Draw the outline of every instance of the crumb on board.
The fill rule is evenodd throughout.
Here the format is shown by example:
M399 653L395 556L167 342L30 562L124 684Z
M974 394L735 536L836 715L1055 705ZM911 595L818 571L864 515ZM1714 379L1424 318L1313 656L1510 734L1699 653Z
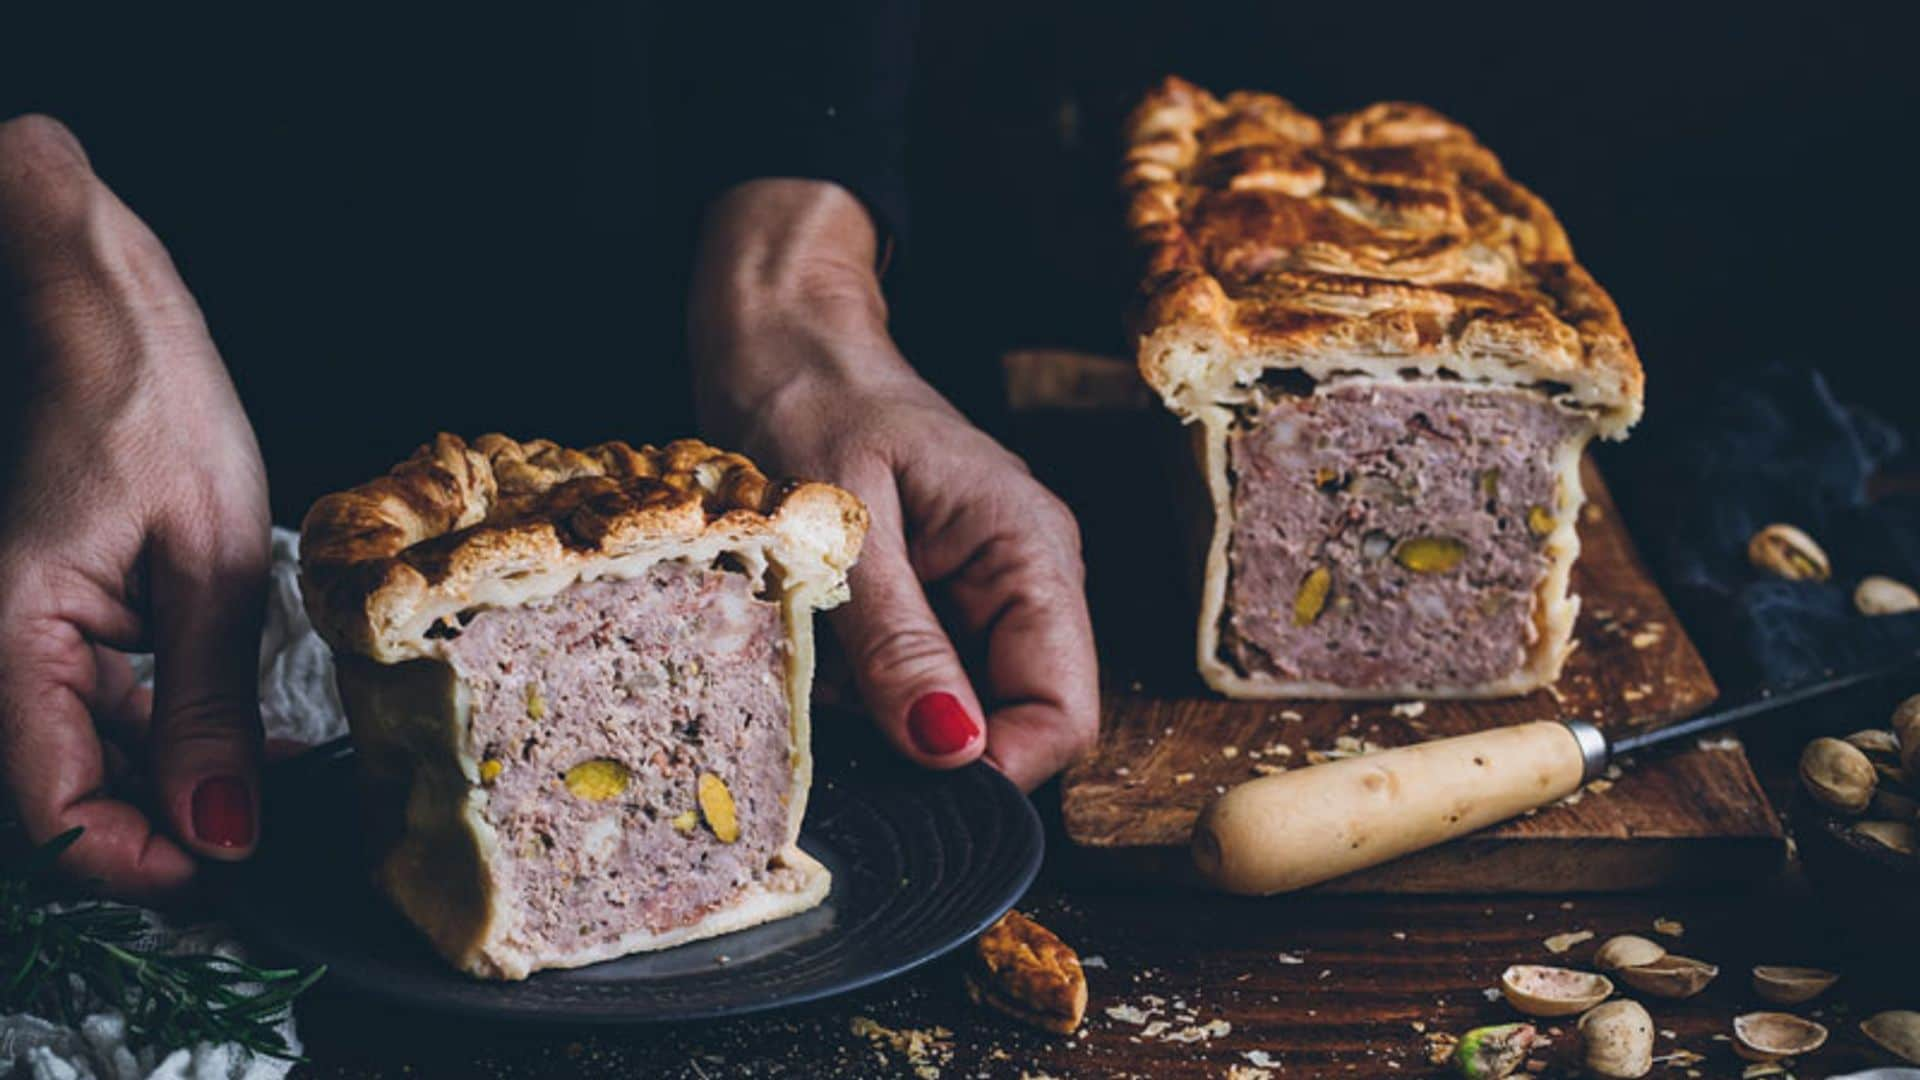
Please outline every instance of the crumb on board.
M949 1062L953 1053L952 1030L938 1026L927 1029L891 1029L864 1015L856 1015L850 1019L850 1029L854 1035L869 1040L883 1064L887 1062L886 1053L888 1049L904 1057L919 1080L935 1080L940 1074L940 1066Z
M1564 954L1576 945L1591 940L1596 936L1593 931L1585 930L1580 930L1554 935L1545 939L1544 944L1548 951L1557 954Z
M1416 700L1398 703L1391 707L1390 712L1392 716L1408 719L1418 718L1426 712L1428 706L1428 702Z
M1656 932L1664 935L1677 938L1683 936L1685 932L1685 927L1683 923L1677 920L1666 918L1656 918L1653 923L1653 927Z

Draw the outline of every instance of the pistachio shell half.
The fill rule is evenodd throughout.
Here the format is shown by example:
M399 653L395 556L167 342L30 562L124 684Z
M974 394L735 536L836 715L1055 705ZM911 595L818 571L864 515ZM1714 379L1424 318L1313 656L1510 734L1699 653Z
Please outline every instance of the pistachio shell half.
M1861 1024L1861 1031L1877 1045L1889 1053L1915 1065L1920 1065L1920 1011L1896 1010L1878 1013Z
M1524 1014L1539 1017L1558 1017L1578 1014L1602 1002L1614 992L1614 984L1604 976L1562 968L1537 965L1516 965L1506 969L1501 978L1502 992L1511 1005Z
M1460 1040L1452 1055L1451 1060L1457 1072L1468 1080L1501 1080L1514 1074L1520 1067L1535 1044L1538 1034L1532 1024L1517 1023L1478 1028L1468 1031Z
M1873 764L1860 749L1839 739L1824 737L1812 740L1804 749L1799 762L1799 774L1803 785L1816 803L1834 812L1851 815L1862 813L1869 804L1878 780Z
M1909 796L1882 787L1877 789L1870 804L1868 812L1879 818L1889 819L1895 821L1909 821L1920 819L1920 802Z
M1685 998L1696 994L1715 978L1719 972L1719 967L1691 958L1670 954L1650 963L1622 969L1616 973L1623 982L1645 993L1664 998Z
M1859 582L1853 594L1854 606L1863 615L1874 616L1900 614L1920 609L1920 594L1902 581L1879 575L1870 575Z
M1832 987L1839 979L1839 974L1819 969L1803 967L1764 965L1752 968L1752 986L1757 995L1768 1002L1787 1005L1798 1004L1811 1000Z
M1584 1061L1588 1072L1597 1077L1631 1080L1646 1075L1652 1068L1655 1028L1651 1017L1644 1007L1632 1000L1615 1000L1598 1005L1584 1014L1577 1025L1584 1044Z
M1861 730L1848 735L1842 740L1869 754L1881 754L1897 757L1899 750L1899 741L1891 730L1874 728Z
M1881 821L1864 821L1854 825L1849 829L1850 833L1899 853L1910 856L1916 854L1915 830L1912 824L1905 822Z
M1616 972L1626 968L1637 967L1656 962L1667 955L1667 949L1655 941L1635 935L1619 935L1609 939L1595 952L1594 963L1604 970Z
M1771 1012L1755 1012L1736 1017L1733 1022L1734 1048L1738 1055L1747 1061L1772 1061L1804 1055L1820 1048L1828 1039L1828 1030L1822 1025L1787 1013Z

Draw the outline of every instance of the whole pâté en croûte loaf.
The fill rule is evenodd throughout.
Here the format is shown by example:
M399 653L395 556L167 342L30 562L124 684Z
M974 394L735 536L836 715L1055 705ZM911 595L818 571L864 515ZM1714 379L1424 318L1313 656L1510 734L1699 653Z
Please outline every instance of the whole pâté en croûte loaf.
M812 611L840 603L867 524L865 508L849 493L823 483L772 484L746 459L691 440L637 450L616 441L581 451L487 434L471 443L442 434L385 477L317 501L303 524L302 583L313 624L334 649L366 802L379 885L450 963L476 976L512 979L716 935L805 911L827 896L829 873L796 845L811 779L807 709L813 668Z
M1146 258L1138 327L1138 366L1168 407L1191 428L1212 511L1198 626L1198 669L1211 687L1232 697L1491 697L1517 694L1553 683L1569 650L1578 601L1567 592L1581 504L1580 456L1594 434L1621 439L1642 413L1643 372L1614 304L1576 261L1555 216L1463 128L1421 105L1384 103L1321 122L1271 94L1238 92L1222 98L1174 77L1152 90L1130 118L1125 172L1130 230Z

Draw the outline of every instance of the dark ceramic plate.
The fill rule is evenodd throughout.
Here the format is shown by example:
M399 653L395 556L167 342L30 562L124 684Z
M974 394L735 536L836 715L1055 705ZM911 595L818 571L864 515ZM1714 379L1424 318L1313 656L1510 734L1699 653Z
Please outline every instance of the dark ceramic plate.
M518 983L486 982L456 973L371 887L353 813L353 751L342 742L317 749L277 769L268 779L263 848L253 861L221 869L219 891L228 914L256 944L280 958L329 967L323 984L408 1006L489 1019L581 1023L632 1023L718 1017L776 1008L839 994L900 974L964 944L1005 912L1029 886L1041 862L1044 834L1032 805L1009 781L983 764L939 775L907 768L878 746L822 751L800 843L834 875L831 891L823 906L787 920L662 951L565 971L544 972ZM820 716L821 728L866 726L862 718Z

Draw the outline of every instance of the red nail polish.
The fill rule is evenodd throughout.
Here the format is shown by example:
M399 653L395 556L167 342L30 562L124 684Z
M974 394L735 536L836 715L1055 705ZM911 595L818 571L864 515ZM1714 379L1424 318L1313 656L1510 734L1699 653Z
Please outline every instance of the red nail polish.
M981 727L968 713L958 698L949 693L937 692L924 695L913 703L909 710L907 727L913 742L922 752L932 755L945 756L965 749L978 735Z
M192 793L191 808L193 826L196 837L204 843L226 848L242 848L254 841L254 817L251 793L247 784L237 777L223 776L202 780Z

